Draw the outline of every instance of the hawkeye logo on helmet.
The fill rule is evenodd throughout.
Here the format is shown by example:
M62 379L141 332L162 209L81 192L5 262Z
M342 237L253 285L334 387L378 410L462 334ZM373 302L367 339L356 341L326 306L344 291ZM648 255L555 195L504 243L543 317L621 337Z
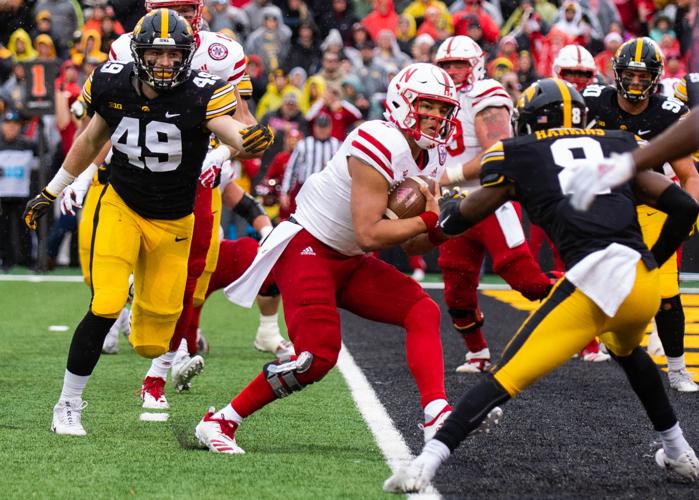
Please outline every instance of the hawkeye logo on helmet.
M155 38L152 43L154 45L170 45L174 46L176 44L174 39L172 38Z
M631 68L635 68L646 69L646 65L645 62L628 61L628 67Z

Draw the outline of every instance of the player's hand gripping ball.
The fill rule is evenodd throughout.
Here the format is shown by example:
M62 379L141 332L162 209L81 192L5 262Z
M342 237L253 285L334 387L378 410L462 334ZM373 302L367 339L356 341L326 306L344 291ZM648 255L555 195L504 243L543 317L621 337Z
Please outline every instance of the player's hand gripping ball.
M408 177L399 182L394 183L389 189L388 203L384 216L389 219L404 219L418 216L425 211L426 203L426 198L420 190L420 186L425 186L429 192L434 192L435 183L434 179L420 175Z

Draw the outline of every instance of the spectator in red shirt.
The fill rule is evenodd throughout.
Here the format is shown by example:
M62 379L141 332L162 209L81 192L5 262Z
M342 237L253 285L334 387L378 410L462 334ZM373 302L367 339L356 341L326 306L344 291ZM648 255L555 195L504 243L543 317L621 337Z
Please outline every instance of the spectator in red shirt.
M499 33L499 29L497 25L492 19L481 5L482 0L464 0L464 8L453 16L452 22L454 26L460 25L464 26L464 23L460 22L463 17L473 14L477 16L481 28L483 32L483 39L487 42L491 44L497 43ZM455 34L467 34L465 33L455 32Z
M614 81L614 75L612 65L612 59L618 47L622 44L623 40L620 34L615 32L611 32L604 37L605 50L604 50L595 56L595 61L598 71L604 78L606 83L610 83Z
M357 121L362 119L361 111L343 98L340 90L333 88L327 88L322 98L318 100L311 107L305 117L312 127L315 120L321 113L325 113L330 116L332 127L331 135L340 141L344 140L349 130Z

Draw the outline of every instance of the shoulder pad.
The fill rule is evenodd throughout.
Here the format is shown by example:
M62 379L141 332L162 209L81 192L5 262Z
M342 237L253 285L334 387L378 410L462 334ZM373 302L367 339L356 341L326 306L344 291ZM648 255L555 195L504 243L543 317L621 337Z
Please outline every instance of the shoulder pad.
M512 114L513 106L512 99L501 84L497 81L492 79L488 79L475 82L468 94L471 99L471 105L474 115L486 108L491 107L506 107Z
M246 65L246 59L242 46L237 42L229 38L222 34L205 31L199 31L199 38L200 42L197 51L202 51L205 56L206 62L206 71L234 84L235 86L242 79Z
M132 33L125 33L118 37L111 45L109 51L109 60L114 61L131 61L133 60L130 47L130 43L132 38Z
M380 120L372 120L361 124L347 139L350 143L348 149L350 156L354 156L378 170L390 183L395 179L393 166L406 154L411 154L407 142L400 131L388 123Z

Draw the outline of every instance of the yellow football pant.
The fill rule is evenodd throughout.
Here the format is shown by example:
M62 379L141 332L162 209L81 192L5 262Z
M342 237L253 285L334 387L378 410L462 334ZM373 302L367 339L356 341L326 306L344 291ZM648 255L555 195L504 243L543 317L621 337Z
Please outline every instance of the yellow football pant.
M211 277L216 270L220 246L220 227L222 204L222 197L220 189L216 188L212 190L212 201L211 208L213 216L213 224L210 244L207 254L205 268L201 276L198 278L193 298L193 306L197 307L203 304L206 298L206 295Z
M663 225L667 217L666 214L646 205L639 205L637 209L639 223L643 236L644 241L650 249L658 239ZM679 274L677 258L676 252L659 268L660 278L660 294L662 299L674 297L680 294L679 285Z
M132 308L130 342L137 353L144 357L153 358L167 352L181 310L187 273L187 262L193 227L193 215L174 220L145 219L128 207L111 186L107 186L100 194L95 211L94 235L90 258L90 270L93 292L91 306L92 314L116 319L127 300L130 274L134 275L134 298Z
M610 318L590 299L567 280L561 279L540 307L531 314L505 348L501 358L491 369L495 378L511 396L515 396L524 389L567 361L597 335L614 355L628 356L640 343L649 322L657 312L660 300L658 289L659 274L657 270L649 271L640 260L636 270L636 278L633 289L619 308L616 315Z
M83 201L83 205L78 228L78 248L80 263L84 280L88 287L91 287L90 268L90 254L94 216L98 198L105 186L96 181L98 175L95 175Z

